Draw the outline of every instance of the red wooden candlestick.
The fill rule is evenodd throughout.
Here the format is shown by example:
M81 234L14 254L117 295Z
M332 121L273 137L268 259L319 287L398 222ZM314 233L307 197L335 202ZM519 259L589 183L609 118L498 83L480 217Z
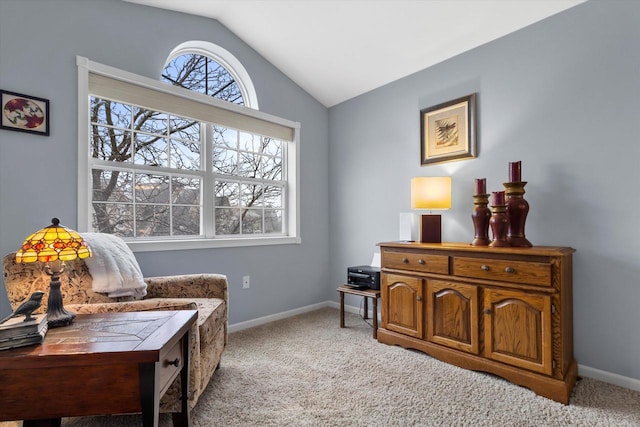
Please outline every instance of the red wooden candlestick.
M506 207L504 204L500 205L494 205L492 207L493 214L490 220L490 224L493 235L493 239L489 245L489 247L508 247L509 245L507 238L508 222L506 214Z
M507 240L511 246L518 247L530 247L533 245L525 238L525 224L529 209L529 205L523 196L525 192L524 188L527 182L510 182L503 183L507 197L506 210L506 214L508 221L508 225Z
M487 207L488 201L488 194L477 194L473 196L475 205L472 216L474 227L474 239L471 244L474 246L485 246L489 245L490 241L488 234L491 215L491 210Z
M493 192L492 195L492 205L495 206L500 206L505 205L505 192L503 191L499 191L497 192Z

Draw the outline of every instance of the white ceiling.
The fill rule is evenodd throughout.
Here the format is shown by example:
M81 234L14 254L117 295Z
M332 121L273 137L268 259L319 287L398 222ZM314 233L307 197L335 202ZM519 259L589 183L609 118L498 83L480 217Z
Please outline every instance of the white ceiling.
M132 2L216 19L224 25L324 105L329 107L423 69L581 3L586 0L124 0Z

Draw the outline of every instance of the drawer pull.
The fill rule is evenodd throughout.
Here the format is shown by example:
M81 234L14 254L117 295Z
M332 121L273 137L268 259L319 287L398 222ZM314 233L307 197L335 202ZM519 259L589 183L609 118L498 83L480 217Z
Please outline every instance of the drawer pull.
M172 365L176 367L178 367L180 363L180 359L178 358L175 359L171 361L167 361L167 365Z
M422 301L423 297L422 299L422 296L417 296L417 301Z
M424 265L425 264L425 260L421 259L419 259L418 262L420 265Z
M516 271L511 267L506 267L504 271L507 273L513 273Z
M487 265L483 265L480 267L482 271L489 271L490 269L491 268Z
M486 314L491 314L491 310L487 308L485 308L484 310L483 308L483 313Z
M407 263L409 262L408 258L404 257L402 258L402 262L406 264Z

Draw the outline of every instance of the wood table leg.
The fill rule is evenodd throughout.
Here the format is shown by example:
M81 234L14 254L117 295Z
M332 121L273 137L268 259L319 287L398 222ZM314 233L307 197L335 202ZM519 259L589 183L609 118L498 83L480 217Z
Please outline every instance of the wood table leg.
M54 419L36 420L24 420L22 425L24 426L22 427L60 427L61 425L61 418L52 418Z
M343 292L339 292L340 294L340 327L343 328L345 327L344 308L344 303L345 297Z
M373 297L373 314L372 312L373 320L373 339L377 339L378 319L377 301L377 297Z
M143 427L158 427L159 417L159 368L158 370L155 363L140 363L139 368L140 396L142 411L142 423Z
M365 295L364 298L364 314L363 319L368 319L368 299Z
M188 330L182 340L182 350L183 364L180 375L181 383L181 412L172 414L173 427L190 427L190 420L189 397L190 392L189 387L189 367L190 363L189 354L189 342L190 334Z

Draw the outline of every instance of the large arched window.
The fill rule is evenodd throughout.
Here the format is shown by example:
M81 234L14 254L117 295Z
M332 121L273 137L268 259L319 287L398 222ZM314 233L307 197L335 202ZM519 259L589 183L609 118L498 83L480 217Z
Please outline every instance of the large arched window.
M79 229L117 234L127 239L132 248L155 250L202 247L299 243L299 221L298 152L299 124L257 111L257 97L248 74L232 55L220 48L209 50L214 45L199 43L176 47L167 60L159 82L79 58L79 79L86 84L87 94L80 93L80 108L83 128L79 130L81 173L79 184ZM176 89L166 83L183 88Z

